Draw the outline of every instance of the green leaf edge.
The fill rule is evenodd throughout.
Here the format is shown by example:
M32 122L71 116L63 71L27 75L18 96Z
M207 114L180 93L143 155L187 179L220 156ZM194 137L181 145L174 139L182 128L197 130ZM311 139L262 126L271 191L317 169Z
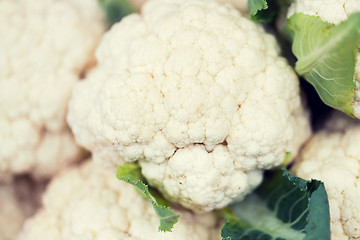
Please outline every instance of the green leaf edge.
M321 181L314 179L308 181L301 178L293 175L285 168L282 168L283 176L286 176L290 182L299 187L301 191L310 191L311 195L309 199L309 203L308 205L309 209L309 213L307 217L306 234L304 240L331 240L330 221L329 203L324 183ZM311 231L316 226L321 229L325 228L329 231ZM319 221L319 215L322 218L326 217L326 220ZM321 208L317 206L325 206L326 204L327 208Z
M304 61L303 59L299 59L296 63L295 69L298 74L303 77L314 87L322 101L327 105L331 107L344 112L354 118L354 110L353 105L355 84L354 81L355 70L356 58L357 46L354 47L353 56L354 64L353 71L351 75L347 81L346 79L347 84L352 84L352 88L348 90L349 94L342 98L346 100L339 100L332 102L329 97L325 97L321 92L321 86L317 86L311 79L309 75L312 72L308 70L306 71L300 67ZM357 33L358 31L358 40L356 45L360 44L360 12L357 12L350 15L347 20L344 21L337 25L331 24L321 20L319 17L305 14L301 13L295 13L288 19L287 24L285 31L288 40L292 42L292 48L294 55L298 58L294 52L294 38L296 37L294 32L296 28L296 18L301 18L302 16L306 16L320 22L325 25L329 28L340 28L344 25L352 21L356 22L355 26L358 26ZM335 93L334 92L332 96L338 96ZM305 65L311 65L310 63ZM328 90L326 88L326 93Z
M311 196L309 199L309 213L307 217L308 224L306 226L306 234L303 240L331 240L330 221L329 204L327 195L324 184L318 180L312 179L308 181L301 178L293 175L285 167L280 170L283 177L284 176L295 186L299 187L300 191L311 191ZM221 234L222 240L232 240L232 237L224 237L223 234L230 228L235 227L233 226L244 228L249 227L246 222L241 221L235 214L229 206L221 210L221 214L225 220L225 223L221 230ZM314 226L319 224L323 225L318 228L325 228L329 230L324 233L319 231L315 232L311 231L314 227ZM318 216L326 216L326 219L322 221L318 221ZM320 205L328 206L324 208L319 208Z
M130 0L97 0L99 5L102 9L106 17L107 23L109 28L115 23L121 20L121 19L129 14L133 13L135 10L133 6L131 4Z
M264 10L268 9L268 5L266 0L248 0L249 11L251 19L252 20L256 20L256 17L259 12Z
M329 203L325 187L323 183L319 181L315 180L310 181L316 181L320 184L318 188L312 194L312 196L309 201L309 208L308 223L306 227L306 232L307 232L306 236L303 240L331 240L330 221L330 216L329 207L325 208L319 208L318 206L326 205L329 206ZM322 231L320 234L320 231L312 231L312 228L320 224L321 226L319 228L329 229L329 231ZM326 216L326 221L319 221L318 219L319 215L320 217ZM323 197L326 196L326 198Z
M148 185L143 182L143 178L141 174L141 169L139 165L133 164L125 163L117 169L116 177L119 179L136 187L142 194L153 206L154 210L156 214L160 220L159 231L166 232L171 232L173 227L177 223L180 216L175 214L169 207L165 205L159 204L159 202L150 192ZM135 177L139 180L134 180Z
M269 0L269 5L267 0L248 0L249 15L251 20L256 22L263 23L268 23L272 21L274 19L278 12L278 4L276 0Z

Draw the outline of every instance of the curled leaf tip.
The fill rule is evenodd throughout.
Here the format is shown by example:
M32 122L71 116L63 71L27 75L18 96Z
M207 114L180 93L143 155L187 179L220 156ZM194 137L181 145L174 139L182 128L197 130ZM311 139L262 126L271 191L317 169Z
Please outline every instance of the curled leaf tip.
M322 101L329 106L344 112L351 116L354 116L353 102L355 85L354 80L355 73L356 55L360 38L360 11L349 16L347 20L337 25L331 24L323 21L318 17L308 15L301 13L296 13L289 18L287 24L287 32L291 35L292 43L292 50L297 59L295 69L297 73L305 78L309 83L313 85Z
M145 180L141 173L141 167L137 164L132 164L126 163L117 169L117 173L116 175L118 179L133 185L153 206L154 210L160 221L159 229L157 230L164 232L171 232L174 226L177 222L180 216L176 214L170 209L168 202L159 195L155 190L151 188L147 185Z

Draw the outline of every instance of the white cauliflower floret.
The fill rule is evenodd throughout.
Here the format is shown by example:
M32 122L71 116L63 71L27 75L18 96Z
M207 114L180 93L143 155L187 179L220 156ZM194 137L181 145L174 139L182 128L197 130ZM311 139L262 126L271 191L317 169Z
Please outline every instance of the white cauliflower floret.
M248 1L246 0L217 0L218 2L223 3L227 3L231 4L238 9L243 13L247 13L248 11ZM142 6L147 0L130 0L131 4L135 7L136 10L140 10L140 9Z
M76 144L66 123L65 118L68 103L74 83L83 77L85 69L94 61L93 52L100 39L104 30L103 16L96 0L1 0L0 6L0 127L0 178L15 173L31 172L38 177L47 177L71 162L81 158L83 152Z
M343 21L347 19L350 14L360 11L360 0L326 0L328 1L320 0L294 0L289 9L288 10L288 19L295 13L302 13L306 14L320 17L324 21L328 22L332 24L338 24ZM357 59L356 62L355 71L354 82L356 86L354 89L354 101L353 99L354 115L358 118L360 118L360 47L358 47Z
M37 240L46 238L51 240L74 239L101 240L143 240L154 239L159 240L163 239L170 240L195 240L218 239L220 234L217 225L217 218L214 214L196 215L184 210L176 212L181 215L179 221L174 227L172 232L163 233L158 231L159 220L151 204L142 196L138 193L132 185L117 180L112 169L104 168L88 161L83 165L65 170L53 179L43 197L43 208L31 219L26 222L25 226L18 239L23 240Z
M248 0L217 0L218 2L223 3L227 3L231 4L238 9L243 13L244 13L244 14L248 12Z
M312 178L322 180L325 184L330 206L331 228L332 239L337 240L360 239L360 207L359 203L360 195L360 149L359 145L360 141L360 123L339 113L333 117L325 129L315 134L302 151L297 162L292 170L297 175L308 180Z
M321 0L294 0L290 6L288 10L288 18L295 13L299 13L299 12L310 15L318 16L324 21L334 24L338 24L343 21L347 19L350 14L355 12L360 11L360 0L325 0L327 1Z
M74 89L69 109L68 121L75 135L77 142L92 151L95 161L117 167L125 162L139 161L144 175L150 184L160 189L168 198L196 211L208 211L226 206L231 202L240 200L261 182L263 170L282 165L286 151L291 151L295 157L298 149L310 134L308 119L300 100L298 79L286 61L279 56L279 50L274 38L266 33L260 26L241 16L239 12L229 5L222 5L214 1L202 0L153 0L145 4L141 15L134 14L125 18L106 34L96 53L98 65L85 81L79 82Z
M13 240L21 229L22 226L26 219L30 217L36 210L40 205L40 197L43 191L45 185L42 183L35 183L27 178L21 177L12 180L12 182L8 183L2 183L0 186L0 240Z

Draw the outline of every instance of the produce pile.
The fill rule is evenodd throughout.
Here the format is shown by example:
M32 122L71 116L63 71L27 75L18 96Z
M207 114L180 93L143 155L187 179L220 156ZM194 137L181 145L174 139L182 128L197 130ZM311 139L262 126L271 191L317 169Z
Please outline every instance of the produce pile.
M75 0L0 0L0 143L0 240L145 240L149 239L188 240L269 240L345 240L360 239L360 89L360 0Z

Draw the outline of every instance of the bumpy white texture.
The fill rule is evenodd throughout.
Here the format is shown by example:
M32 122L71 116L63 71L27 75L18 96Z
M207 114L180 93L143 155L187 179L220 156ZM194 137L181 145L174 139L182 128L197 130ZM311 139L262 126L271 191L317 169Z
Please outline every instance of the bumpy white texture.
M243 13L247 13L248 11L248 1L246 0L216 0L220 3L227 3L231 4ZM130 0L131 4L135 7L135 9L139 10L141 7L147 0Z
M281 165L288 150L296 157L299 147L310 134L308 118L301 104L298 79L284 59L279 56L279 50L274 38L257 25L244 17L230 5L222 5L212 0L153 0L145 4L140 15L136 14L126 17L106 34L96 53L98 65L85 81L79 82L75 87L69 109L68 121L75 135L77 142L92 151L95 161L116 167L126 162L140 161L143 173L151 185L158 187L168 198L196 211L208 211L226 206L232 201L239 201L262 181L262 169L269 169Z
M112 169L105 168L90 161L82 165L65 170L53 179L43 197L43 208L31 219L27 221L23 230L19 236L18 240L37 240L41 239L62 240L84 239L89 240L146 240L150 239L163 240L202 240L219 239L220 232L217 226L217 218L215 214L195 215L182 209L176 212L181 215L179 221L174 227L172 232L158 232L159 221L151 204L137 192L132 185L117 180Z
M21 229L22 226L25 220L33 214L39 206L40 202L40 196L43 191L45 185L42 183L36 183L26 178L20 178L16 179L13 179L11 183L2 183L0 186L0 240L13 240Z
M334 24L338 24L343 21L347 19L350 14L355 12L360 11L360 0L294 0L290 6L288 10L288 18L295 13L302 13L310 15L318 16L324 21Z
M218 2L223 3L227 3L231 4L238 9L243 13L246 14L248 11L248 1L246 0L217 0Z
M334 24L338 24L343 21L347 19L350 14L360 11L360 0L299 0L295 0L291 5L288 11L288 18L295 13L302 13L306 14L320 17L324 21ZM360 47L358 47L357 60L355 70L354 82L356 86L354 89L354 100L353 98L354 115L358 118L360 118Z
M308 179L314 178L322 180L325 184L330 206L331 228L332 239L337 240L351 240L360 239L360 207L359 203L360 195L360 124L358 120L355 120L343 115L341 112L332 117L325 130L320 131L314 135L301 152L298 160L292 170L297 175L303 178Z
M82 152L76 144L66 123L65 116L73 85L81 78L89 64L92 64L94 51L104 30L103 17L96 0L0 0L0 128L0 177L7 174L31 172L38 177L48 177L69 163L81 157Z

